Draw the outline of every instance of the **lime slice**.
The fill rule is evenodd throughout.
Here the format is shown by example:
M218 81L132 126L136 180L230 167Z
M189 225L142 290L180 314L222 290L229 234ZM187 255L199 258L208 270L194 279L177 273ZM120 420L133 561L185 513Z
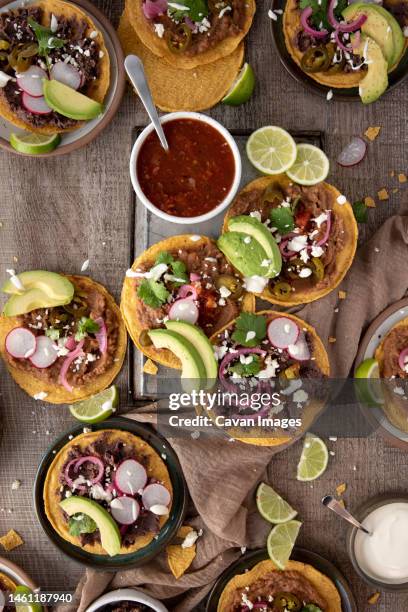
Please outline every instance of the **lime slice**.
M359 401L372 405L380 405L384 404L384 399L381 386L381 382L378 362L374 358L369 358L361 363L356 370L355 375L355 384Z
M256 501L258 510L262 517L268 521L275 524L279 524L287 522L294 518L298 513L271 487L265 483L261 483L258 488L256 494Z
M60 134L46 135L28 132L19 134L11 133L10 138L10 143L13 148L19 152L31 155L38 155L50 152L58 146L61 140Z
M269 175L279 174L284 172L290 168L294 163L296 159L296 143L290 134L280 127L272 126L265 126L252 133L247 142L246 149L249 160L260 172Z
M296 540L302 523L300 521L292 520L291 521L281 524L275 526L270 533L267 540L267 547L268 553L271 559L279 569L284 570L292 552Z
M244 103L248 101L252 94L255 86L255 75L251 66L246 62L239 73L237 78L230 89L222 100L224 104L236 106Z
M291 167L287 171L287 175L295 182L302 185L314 185L325 180L329 172L330 166L328 158L322 150L317 147L306 143L297 145L297 152L296 159Z
M13 593L15 605L16 612L42 612L43 608L40 604L30 601L33 597L33 591L29 588L23 585L18 585Z
M313 481L322 475L325 471L328 464L329 456L327 448L324 442L319 438L311 434L307 434L305 438L303 449L297 469L297 479L300 481Z
M101 422L110 416L115 410L118 405L119 397L117 389L115 385L112 385L111 387L100 393L86 400L77 403L69 407L71 413L75 418L84 423L93 424Z

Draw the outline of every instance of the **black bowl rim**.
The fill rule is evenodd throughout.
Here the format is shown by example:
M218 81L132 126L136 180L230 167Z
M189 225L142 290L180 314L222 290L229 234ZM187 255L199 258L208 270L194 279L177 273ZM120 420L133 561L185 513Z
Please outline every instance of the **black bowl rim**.
M333 88L319 83L313 79L309 78L293 60L289 54L285 44L286 56L283 52L279 43L279 36L283 35L282 20L282 16L276 20L271 20L272 34L273 45L279 57L281 63L294 80L301 84L305 89L326 98L328 92L332 90L334 99L340 101L346 102L361 101L358 92L358 88ZM405 51L396 69L389 73L390 78L392 81L383 95L385 95L401 84L408 76L408 46ZM286 5L286 0L272 0L272 10L284 10ZM400 69L402 64L402 75L395 77L395 75Z
M175 452L167 440L149 426L119 415L94 425L78 424L58 437L48 449L40 462L35 478L33 490L33 497L34 507L37 519L49 539L63 554L79 564L102 570L117 570L125 567L129 569L141 566L157 556L169 543L176 535L183 522L188 502L188 491L180 463ZM160 454L166 454L164 461L169 471L173 487L178 497L174 502L169 520L162 529L157 540L149 544L147 548L152 547L149 552L139 559L132 560L140 551L116 556L111 558L86 552L81 547L75 546L61 537L50 524L46 516L42 497L44 480L50 464L55 456L54 450L58 451L70 441L69 436L75 437L83 432L85 426L93 431L101 431L105 429L121 429L140 436Z
M312 565L317 569L329 577L334 583L340 594L343 612L358 612L357 605L353 594L345 578L339 570L329 561L317 553L308 550L300 547L295 547L292 552L291 559ZM212 588L207 598L206 603L205 612L217 612L219 598L227 583L231 578L237 574L242 574L244 570L243 566L250 569L261 561L270 559L267 549L256 549L248 552L239 558L227 568L219 577Z

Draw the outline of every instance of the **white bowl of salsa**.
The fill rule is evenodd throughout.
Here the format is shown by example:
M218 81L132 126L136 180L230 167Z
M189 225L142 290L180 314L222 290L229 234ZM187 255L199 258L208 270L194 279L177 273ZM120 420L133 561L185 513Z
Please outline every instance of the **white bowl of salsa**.
M239 188L242 170L240 153L233 137L219 122L201 113L189 112L175 112L160 117L169 145L169 153L163 149L152 124L148 125L140 134L133 147L130 160L130 171L132 184L138 198L150 211L164 220L181 224L194 224L210 220L227 208L234 198Z

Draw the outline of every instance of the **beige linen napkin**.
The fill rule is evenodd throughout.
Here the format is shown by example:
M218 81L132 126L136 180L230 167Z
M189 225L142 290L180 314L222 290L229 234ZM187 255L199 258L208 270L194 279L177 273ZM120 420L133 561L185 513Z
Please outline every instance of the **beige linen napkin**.
M272 449L262 448L220 440L174 439L170 441L180 460L195 509L186 523L203 529L203 536L197 541L197 556L187 574L176 581L168 569L165 553L142 568L113 573L101 573L88 569L77 588L75 605L59 607L60 612L84 612L89 604L105 590L126 586L143 587L151 594L165 601L178 596L178 603L168 607L176 612L187 612L196 609L199 601L206 595L217 576L241 554L241 546L255 547L264 545L268 528L254 511L254 489L265 473L274 453ZM369 323L384 309L404 296L408 288L408 216L394 216L385 222L372 239L359 250L352 267L340 289L347 294L342 301L337 290L318 302L306 306L298 313L315 327L328 348L333 376L344 377L348 375L353 364L362 334ZM145 422L154 418L143 410L126 415ZM336 338L336 343L328 344L328 337Z

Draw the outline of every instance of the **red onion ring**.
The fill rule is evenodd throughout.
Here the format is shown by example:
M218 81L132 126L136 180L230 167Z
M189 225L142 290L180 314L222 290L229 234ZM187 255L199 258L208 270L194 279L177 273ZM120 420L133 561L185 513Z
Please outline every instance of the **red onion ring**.
M347 23L342 23L338 22L334 14L335 7L337 6L337 0L330 0L327 14L330 25L336 30L343 32L353 32L359 29L364 24L367 19L367 16L362 14L355 21Z
M201 280L201 276L198 274L193 272L191 273L190 274L190 281L192 282L196 282Z
M352 53L352 49L346 46L342 41L340 37L340 32L337 30L336 30L334 36L335 34L335 41L338 47L345 53Z
M96 484L100 482L104 474L104 465L101 459L95 456L86 456L77 460L76 464L74 467L74 472L78 472L81 465L86 462L90 462L95 464L99 467L99 471L96 477L90 481L92 484Z
M194 299L192 300L197 300L198 296L196 288L192 285L182 285L179 290L177 297L182 299L189 298Z
M168 4L167 0L145 0L142 5L143 13L147 19L153 19L163 14L167 11Z
M313 11L311 7L307 7L302 11L301 16L301 23L303 28L307 33L315 38L325 38L329 33L327 29L319 30L315 30L309 25L308 20L312 15Z
M329 237L331 229L331 211L327 211L328 219L327 217L326 225L326 229L323 238L316 243L316 246L323 246L327 241Z
M99 326L99 331L94 334L99 344L99 349L102 354L106 354L108 346L107 329L104 321L102 317L100 317L94 320Z
M255 347L256 348L244 348L238 349L232 353L227 353L224 357L219 367L219 377L221 382L225 384L227 388L230 386L225 376L227 367L230 363L238 358L242 355L257 354L262 356L266 356L266 351ZM235 387L234 385L234 390L236 390Z
M408 358L408 348L406 348L401 351L398 362L400 368L404 371L407 364L405 363L405 359Z
M296 256L296 252L292 251L291 251L286 248L288 244L290 239L289 238L285 240L281 240L279 244L279 249L284 259L289 259L295 256Z
M77 344L73 336L71 336L66 339L64 346L66 348L70 351L74 351L77 345Z
M66 376L70 366L74 360L82 354L82 349L84 344L84 340L81 340L77 346L75 350L69 353L64 361L60 372L59 381L69 392L73 392L73 387L67 382Z

